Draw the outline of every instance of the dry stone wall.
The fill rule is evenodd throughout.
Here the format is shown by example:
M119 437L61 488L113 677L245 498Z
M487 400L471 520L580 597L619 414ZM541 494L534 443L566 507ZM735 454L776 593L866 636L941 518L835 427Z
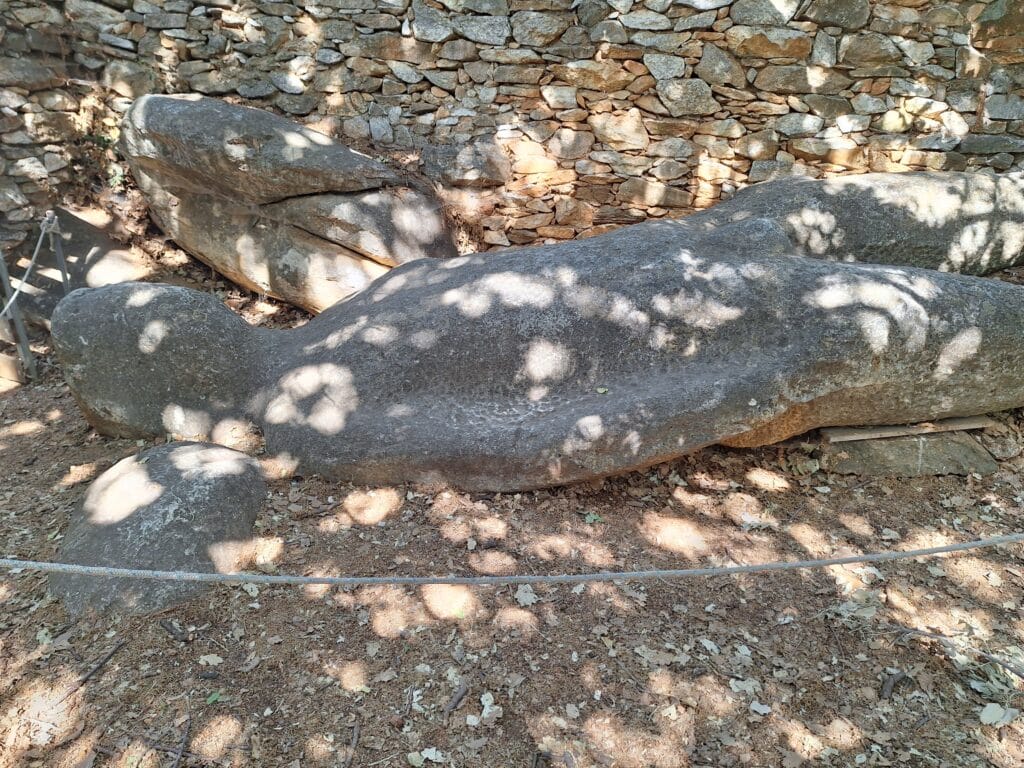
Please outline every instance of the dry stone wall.
M593 235L622 224L708 207L744 185L781 176L931 169L997 172L1021 166L1024 153L1024 5L1014 0L951 2L923 0L317 0L282 2L215 0L80 0L52 3L0 0L5 61L0 67L1 211L8 229L34 215L33 204L47 186L66 177L66 153L57 139L72 129L78 97L65 85L32 69L39 58L57 58L74 78L101 82L105 105L115 117L145 92L199 92L282 112L364 150L414 164L449 187L449 200L473 220L481 245L504 246Z

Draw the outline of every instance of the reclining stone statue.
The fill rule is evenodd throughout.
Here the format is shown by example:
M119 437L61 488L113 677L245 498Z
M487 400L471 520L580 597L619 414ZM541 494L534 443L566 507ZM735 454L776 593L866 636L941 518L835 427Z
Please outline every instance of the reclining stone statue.
M276 331L251 327L211 295L173 286L129 284L75 291L62 301L51 320L55 347L73 392L92 423L105 434L138 437L170 435L235 444L259 434L269 454L292 458L301 469L357 482L446 481L470 490L509 491L580 481L662 462L711 444L766 445L820 426L894 423L982 413L1024 405L1024 290L1010 283L913 267L835 262L795 255L808 248L818 256L848 258L850 254L791 241L797 208L769 220L736 206L729 212L642 223L590 239L442 260L420 260L400 266L298 329ZM999 180L967 180L958 175L950 181L1006 194L1008 200L968 212L970 227L1008 234L997 252L945 263L953 243L934 241L935 252L912 258L949 269L1013 263L1020 259L1021 198ZM913 223L922 243L945 219L923 217ZM853 248L852 255L898 260L906 254ZM744 194L750 200L771 190L768 184ZM877 237L849 229L843 238ZM822 221L820 205L805 218Z
M358 291L396 265L419 258L456 256L453 237L438 201L431 193L416 189L387 166L335 142L327 136L269 112L196 95L148 95L135 100L122 122L120 148L129 163L134 179L147 198L153 219L177 244L240 285L317 312Z

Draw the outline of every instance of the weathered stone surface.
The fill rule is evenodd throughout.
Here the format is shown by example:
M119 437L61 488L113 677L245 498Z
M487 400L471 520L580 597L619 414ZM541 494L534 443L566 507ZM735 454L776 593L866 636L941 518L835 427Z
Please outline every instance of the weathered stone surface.
M528 11L522 11L512 16L512 35L516 42L529 46L545 46L557 40L568 28L572 22L571 14Z
M911 477L978 474L989 475L997 471L998 467L991 454L972 437L964 433L944 433L938 434L845 442L830 446L822 459L828 462L829 471L841 474L852 474L871 477Z
M917 262L925 258L910 237L928 242L944 209L914 209L929 194L910 194L892 182L892 202L873 185L841 188L833 210L798 203L798 189L765 187L760 196L789 204L775 221L762 220L749 192L745 221L732 222L716 209L680 220L654 221L584 240L440 262L425 259L397 268L363 292L293 331L268 331L249 327L210 295L168 286L130 285L75 291L60 303L53 319L54 344L69 383L94 424L109 434L176 434L175 413L194 431L227 423L251 424L265 436L267 453L292 456L303 469L358 482L445 481L470 489L511 490L582 480L666 460L715 442L742 447L770 443L822 425L908 422L1018 407L1024 402L1019 370L1024 361L1024 292L1012 284L907 267L834 262L791 255L802 250L841 259L851 244L828 237L830 218L859 205L859 229L878 242L873 230L900 225L907 238L875 252ZM1004 216L974 205L967 193L952 210L961 227L979 222L998 225ZM940 262L957 239L934 240ZM806 237L801 243L789 242L787 231ZM972 267L966 258L951 266Z
M703 48L701 59L695 67L695 74L708 84L730 84L741 88L746 85L745 70L731 55L711 43L706 43ZM693 114L706 114L701 111Z
M427 148L423 157L424 167L430 176L454 187L475 188L483 188L499 186L505 183L511 178L512 172L510 160L493 141L479 140L461 147L441 146Z
M502 45L508 40L512 33L508 18L495 16L481 16L469 15L467 16L457 16L452 19L453 27L458 34L474 42L489 45Z
M413 10L412 31L415 39L431 43L445 42L454 36L454 29L448 15L417 0L412 4Z
M62 78L57 70L35 61L24 58L0 57L0 86L12 86L33 91L41 90L58 84Z
M549 153L560 159L579 159L587 156L595 142L595 137L592 133L565 128L561 128L554 133L546 145Z
M1024 176L1018 173L994 177L982 174L917 172L888 174L877 173L818 180L792 178L745 188L730 199L699 215L702 220L722 225L751 216L778 221L799 254L820 258L910 266L979 276L1024 262ZM972 233L986 231L986 237L975 237Z
M794 65L778 66L771 65L762 68L753 83L758 89L782 93L825 94L834 95L849 87L853 83L848 78L833 70L816 67L792 66Z
M680 78L685 77L687 73L687 65L685 59L681 57L657 53L649 53L644 55L643 61L652 76L657 80Z
M886 35L870 32L844 36L840 42L838 52L839 62L845 65L856 67L869 67L899 62L902 58L901 52L897 47Z
M730 17L736 25L785 25L792 19L800 5L800 0L737 0L730 8Z
M600 62L585 60L581 60L562 65L556 65L551 68L556 77L573 86L594 90L613 92L626 87L633 81L634 76L615 61L604 61Z
M985 101L985 112L988 119L1009 120L1024 120L1024 97L1017 95L1008 95L994 94L987 97Z
M647 147L650 140L642 120L640 110L632 109L622 115L615 115L607 113L592 115L588 120L598 140L616 150L641 150Z
M811 53L812 39L805 33L795 30L779 27L733 26L726 33L726 39L730 49L740 56L771 58L794 58L803 59Z
M802 113L791 113L775 119L774 128L780 133L790 137L813 136L824 126L824 119L814 115Z
M229 105L213 99L149 96L138 99L127 113L122 129L122 148L131 165L136 182L149 199L151 216L179 245L241 285L316 312L362 289L393 265L428 256L449 256L455 253L452 238L439 204L424 194L403 187L394 171L320 134L263 111Z
M268 492L256 460L222 446L191 442L165 444L124 459L94 480L78 507L61 547L60 561L81 565L156 570L233 573L247 568L253 556L252 527ZM56 574L49 578L50 591L62 601L70 614L109 609L138 614L161 610L203 594L210 584Z
M960 152L974 154L1020 153L1024 153L1024 137L1005 135L993 135L971 134L963 137L958 148Z
M620 187L617 195L620 200L626 203L656 207L681 208L689 206L692 202L692 195L684 189L676 187L671 187L662 183L634 177L624 182Z
M1014 0L996 0L985 8L973 24L971 44L984 51L995 61L1010 64L1024 63L1024 6Z
M157 90L158 84L158 77L153 69L133 62L116 59L108 63L104 69L102 80L104 86L127 98L137 98Z
M816 22L823 26L837 26L849 29L858 29L867 24L871 9L868 0L813 0L808 8L804 13L804 17Z
M684 115L703 115L715 113L721 106L713 96L710 86L702 80L692 79L676 79L657 82L657 91L662 102L674 118Z

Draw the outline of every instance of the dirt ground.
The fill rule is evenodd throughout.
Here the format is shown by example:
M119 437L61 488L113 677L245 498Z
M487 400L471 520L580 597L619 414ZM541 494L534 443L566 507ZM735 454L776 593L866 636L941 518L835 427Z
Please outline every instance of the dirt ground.
M915 561L745 576L550 587L319 588L224 586L177 608L146 617L88 616L75 620L47 594L45 577L29 572L0 574L0 766L145 768L219 765L300 767L453 766L680 768L691 766L1024 766L1023 678L1024 626L1024 545ZM1020 531L1024 498L1021 414L1011 413L981 439L1003 458L995 476L898 481L829 475L817 462L815 436L760 450L709 449L677 462L596 484L512 495L466 494L442 487L363 488L303 476L275 482L257 526L261 571L294 574L400 575L550 573L726 565L932 546ZM35 344L43 373L39 382L0 394L0 534L3 556L55 560L70 517L90 481L111 464L149 444L101 437L84 422L41 335ZM173 250L151 249L160 257L154 277L215 292L251 322L282 326L303 322L302 314L237 290Z

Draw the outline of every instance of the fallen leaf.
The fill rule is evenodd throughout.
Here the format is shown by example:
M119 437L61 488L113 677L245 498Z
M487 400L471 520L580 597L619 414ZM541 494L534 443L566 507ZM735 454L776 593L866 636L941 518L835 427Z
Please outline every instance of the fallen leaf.
M1013 720L1020 714L1020 710L1013 708L1005 708L996 703L989 703L980 711L980 720L983 724L997 727L1001 727L1009 723Z
M531 586L527 584L519 585L514 597L520 606L527 607L536 603L539 601L539 597L536 595Z

